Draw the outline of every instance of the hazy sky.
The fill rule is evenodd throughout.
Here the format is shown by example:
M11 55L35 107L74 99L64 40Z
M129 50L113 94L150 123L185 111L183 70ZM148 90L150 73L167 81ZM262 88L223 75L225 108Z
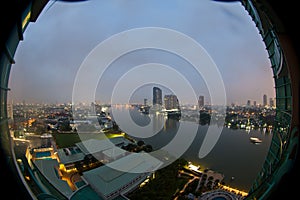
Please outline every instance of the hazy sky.
M149 1L143 0L92 0L76 3L56 2L48 9L50 2L35 23L29 24L15 55L15 63L12 67L9 85L11 89L9 98L16 102L24 101L29 102L70 102L76 74L84 60L97 45L114 34L135 28L150 27L162 27L178 31L194 39L206 50L215 63L222 77L225 86L227 102L245 104L248 99L261 103L263 94L267 94L268 98L275 97L274 86L274 81L272 77L271 65L261 37L249 15L239 2L229 3L213 2L209 0L153 0ZM207 87L201 76L195 72L189 63L174 54L155 49L146 49L128 53L115 61L107 70L99 82L99 90L96 95L96 99L107 103L110 99L112 90L117 81L133 67L148 63L161 63L172 67L180 72L192 84L196 95L205 95L205 101L209 101L209 95ZM150 103L152 96L151 86L146 85L135 92L131 100L142 103L144 98L148 98ZM191 103L188 97L181 99L182 103ZM164 77L170 78L167 73Z

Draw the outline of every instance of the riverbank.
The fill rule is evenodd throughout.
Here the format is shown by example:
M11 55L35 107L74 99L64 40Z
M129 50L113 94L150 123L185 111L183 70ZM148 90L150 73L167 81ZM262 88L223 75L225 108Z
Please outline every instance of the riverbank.
M226 183L223 182L224 176L222 173L217 172L208 169L204 170L199 170L199 167L192 164L184 159L179 159L164 168L157 170L152 177L143 184L139 188L127 195L128 199L135 200L141 199L146 196L154 196L160 199L175 199L173 200L185 199L189 196L195 199L201 199L201 195L207 195L207 193L213 194L215 190L216 191L222 190L223 192L236 197L239 199L243 199L247 194L246 192L231 188L231 187L224 185Z

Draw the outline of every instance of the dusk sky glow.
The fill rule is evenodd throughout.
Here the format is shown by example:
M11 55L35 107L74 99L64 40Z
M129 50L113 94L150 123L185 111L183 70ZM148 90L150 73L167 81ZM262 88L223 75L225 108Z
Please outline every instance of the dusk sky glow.
M8 101L42 103L70 102L72 98L72 92L76 74L84 60L97 45L113 35L133 28L152 27L162 27L178 31L192 38L200 44L210 56L216 65L223 79L228 104L233 103L246 104L247 100L255 101L259 104L262 103L263 94L267 94L268 98L275 98L274 83L270 61L262 39L249 15L239 2L224 3L207 0L168 0L160 1L132 0L128 1L120 0L103 1L99 0L92 0L74 3L56 1L49 9L45 8L36 22L30 23L24 34L24 41L20 42L15 55L16 63L12 65L9 85L11 89ZM115 60L101 78L95 100L105 103L109 102L113 87L121 77L133 67L148 63L161 63L172 67L182 74L192 85L196 95L204 95L207 102L209 98L208 88L202 77L196 73L192 65L177 55L157 49L144 49L131 52ZM151 85L144 85L132 97L133 102L143 103L143 99L147 98L151 103L152 95ZM182 103L192 103L188 97L182 99ZM166 73L165 78L170 78ZM113 47L109 50L113 52Z

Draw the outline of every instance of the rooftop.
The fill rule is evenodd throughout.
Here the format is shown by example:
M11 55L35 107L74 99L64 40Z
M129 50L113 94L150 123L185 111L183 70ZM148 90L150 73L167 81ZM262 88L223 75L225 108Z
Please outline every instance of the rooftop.
M67 197L71 195L73 191L72 191L67 182L61 179L60 178L58 172L59 165L56 159L45 159L41 160L35 160L33 163L49 182L59 191L65 196Z
M127 156L121 158L113 162L95 169L88 171L83 173L83 177L91 186L97 193L108 198L112 194L117 194L127 191L134 186L144 180L149 173L157 169L161 164L161 162L155 158L147 154L138 154L134 153ZM119 170L120 166L123 168Z

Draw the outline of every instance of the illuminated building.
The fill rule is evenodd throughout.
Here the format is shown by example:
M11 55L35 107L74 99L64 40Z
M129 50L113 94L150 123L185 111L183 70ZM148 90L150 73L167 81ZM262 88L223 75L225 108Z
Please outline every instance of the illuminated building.
M162 91L161 89L157 87L153 87L153 105L160 105L161 107L162 103Z

